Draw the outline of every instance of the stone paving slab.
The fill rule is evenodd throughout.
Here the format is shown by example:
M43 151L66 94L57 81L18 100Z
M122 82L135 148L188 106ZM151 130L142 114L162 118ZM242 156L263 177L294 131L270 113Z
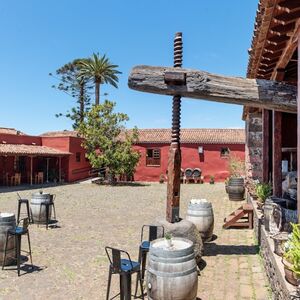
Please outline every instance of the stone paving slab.
M158 217L163 217L165 212L166 184L149 184L133 186L119 186L113 187L90 184L75 184L47 188L43 190L58 195L55 201L59 227L47 230L42 226L31 225L30 230L33 254L34 271L27 267L19 278L14 270L8 270L0 271L0 299L105 299L108 270L108 262L103 248L108 245L129 251L133 258L137 258L141 225L149 223ZM267 282L254 239L252 230L238 229L222 230L223 218L242 203L229 202L225 193L223 184L210 185L206 184L187 184L182 186L181 201L181 217L185 216L188 201L192 198L206 198L213 203L215 218L215 231L216 239L206 245L203 268L199 277L198 300L248 299L267 300L269 295ZM0 189L0 211L16 212L17 206L17 196L16 192ZM115 276L112 287L112 295L118 291L118 280ZM38 191L28 190L18 192L24 197L30 198L31 193ZM23 248L28 247L24 239Z

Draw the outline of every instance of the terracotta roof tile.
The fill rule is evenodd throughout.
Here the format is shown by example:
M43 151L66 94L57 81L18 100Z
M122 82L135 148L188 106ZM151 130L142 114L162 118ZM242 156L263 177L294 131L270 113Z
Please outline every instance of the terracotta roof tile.
M26 134L20 131L13 128L10 128L0 127L0 134L4 134L19 135L26 135Z
M217 144L245 144L245 129L181 129L181 143L194 143ZM139 143L170 143L171 139L171 129L139 129Z
M21 144L0 144L0 155L37 155L44 156L42 155L56 156L65 155L69 155L72 153L62 151L52 148L44 146L27 145Z
M78 135L77 131L68 130L65 130L61 131L53 131L44 133L39 136L46 137L78 137Z

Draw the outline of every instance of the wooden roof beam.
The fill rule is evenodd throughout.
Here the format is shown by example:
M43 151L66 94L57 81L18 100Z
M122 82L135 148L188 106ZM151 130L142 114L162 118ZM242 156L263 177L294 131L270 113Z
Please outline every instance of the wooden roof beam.
M266 39L266 44L277 46L289 40L289 36L285 35L281 36L276 36L270 37Z
M284 11L288 13L290 13L297 10L300 10L299 3L297 0L285 0L287 1L283 1L277 4L277 9L280 11Z
M287 25L287 24L295 22L299 17L300 19L300 10L296 10L296 11L289 13L287 13L285 12L279 15L275 16L273 20L274 22L275 23L283 25Z
M295 27L295 22L293 22L286 25L279 25L275 26L270 29L270 33L274 35L281 36L286 35L293 31Z
M300 33L300 20L298 20L294 30L293 34L290 38L289 42L288 42L286 47L281 56L275 68L271 78L274 79L276 78L278 70L283 69L285 69L291 59L292 58L297 47L298 41L298 37Z

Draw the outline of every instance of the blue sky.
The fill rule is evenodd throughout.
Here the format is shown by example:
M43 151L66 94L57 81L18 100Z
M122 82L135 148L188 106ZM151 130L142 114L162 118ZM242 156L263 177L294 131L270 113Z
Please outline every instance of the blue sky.
M113 64L117 64L122 72L118 90L104 84L101 91L110 94L107 98L117 103L117 110L128 114L130 118L127 127L137 126L141 128L167 128L171 126L171 97L143 93L131 90L127 86L128 75L132 67L139 64L169 66L173 65L173 38L176 31L183 31L184 51L183 66L232 76L245 76L248 58L247 50L250 46L257 4L257 0L242 1L238 0L216 1L196 0L154 0L150 1L132 0L113 0L109 1L79 0L65 1L53 0L20 0L16 1L0 1L0 31L1 41L0 70L0 127L13 127L30 134L39 134L46 131L70 129L72 124L68 119L55 117L56 113L67 111L73 105L74 99L50 87L56 82L48 74L68 62L79 57L88 57L94 52L107 55ZM182 128L189 128L228 128L243 127L244 123L241 119L242 107L238 106L184 98L182 102Z

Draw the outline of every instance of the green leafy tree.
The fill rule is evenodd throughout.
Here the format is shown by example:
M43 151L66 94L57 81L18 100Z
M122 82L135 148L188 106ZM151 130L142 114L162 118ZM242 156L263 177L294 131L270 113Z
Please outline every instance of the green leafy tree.
M87 151L86 156L93 167L98 168L105 166L108 172L110 183L113 183L115 176L125 174L129 176L133 175L136 166L139 160L140 153L132 149L132 145L136 142L138 137L137 128L134 128L131 132L125 130L124 123L129 120L127 114L114 112L115 104L116 103L105 100L103 104L96 105L87 113L86 120L79 125L79 132L84 138L83 146Z
M95 87L95 104L99 106L100 100L100 85L106 83L110 84L116 88L118 88L118 74L122 74L117 69L118 65L111 64L109 60L106 55L100 56L98 52L97 54L93 53L92 57L87 60L82 60L78 63L80 63L80 77L86 78L93 80Z
M86 61L89 59L76 59L64 65L56 71L56 76L51 73L49 75L60 81L57 85L53 85L52 87L64 92L72 97L77 99L77 106L72 108L65 114L60 113L56 114L56 117L65 116L69 118L73 121L73 128L76 129L83 120L86 113L90 107L90 92L89 92L92 88L88 78L79 75L80 66L79 62Z

